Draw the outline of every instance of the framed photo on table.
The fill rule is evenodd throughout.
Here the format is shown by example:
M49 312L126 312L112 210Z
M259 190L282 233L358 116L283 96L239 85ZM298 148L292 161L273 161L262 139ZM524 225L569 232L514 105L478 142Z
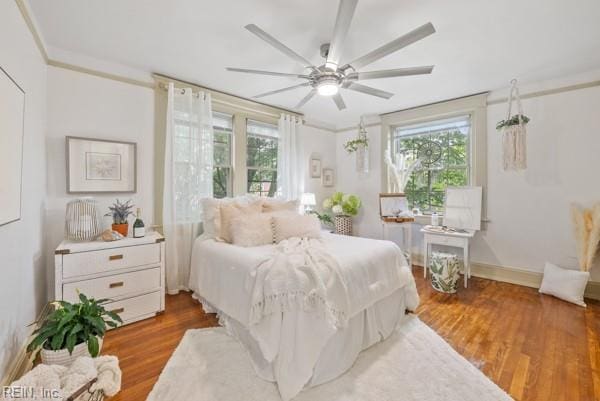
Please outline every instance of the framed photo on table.
M77 137L66 137L67 171L67 192L72 194L85 193L132 193L136 191L136 143Z

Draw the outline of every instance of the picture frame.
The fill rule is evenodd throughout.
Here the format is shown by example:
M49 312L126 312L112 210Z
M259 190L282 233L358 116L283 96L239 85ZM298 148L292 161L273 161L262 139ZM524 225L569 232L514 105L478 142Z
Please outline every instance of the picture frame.
M137 189L137 144L133 142L128 142L84 137L66 136L67 187L67 193L72 194L97 193L134 193Z
M25 98L26 94L23 88L9 75L7 71L0 66L0 188L0 226L19 221L22 215L23 159L25 127Z
M380 216L382 219L389 218L397 218L399 214L404 212L409 211L408 201L404 193L379 193L379 202Z
M313 178L321 178L321 170L322 172L321 164L321 160L320 158L316 156L312 156L310 159L309 167L310 173L310 177Z
M334 185L334 169L332 168L323 168L322 171L322 185L325 187L333 187Z

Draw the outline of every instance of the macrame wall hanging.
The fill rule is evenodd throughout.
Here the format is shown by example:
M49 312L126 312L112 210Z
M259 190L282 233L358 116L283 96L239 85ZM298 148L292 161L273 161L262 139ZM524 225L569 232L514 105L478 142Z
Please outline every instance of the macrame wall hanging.
M364 122L363 117L361 117L360 122L358 126L358 134L356 138L348 141L344 145L345 150L349 153L355 153L356 157L356 171L360 173L369 173L369 161L368 138L367 131Z
M523 170L527 167L526 132L526 125L530 120L525 114L524 116L516 78L511 81L510 93L508 100L508 109L506 119L499 122L496 126L497 130L502 131L503 155L503 166L504 170ZM516 102L517 106L517 114L511 116L513 98Z

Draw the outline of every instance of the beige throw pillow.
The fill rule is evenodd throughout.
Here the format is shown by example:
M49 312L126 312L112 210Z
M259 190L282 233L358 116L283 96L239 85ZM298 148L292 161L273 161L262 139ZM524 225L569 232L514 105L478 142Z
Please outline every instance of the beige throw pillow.
M263 212L269 213L270 212L288 211L293 212L298 212L299 208L299 204L298 200L285 201L271 198L267 198L263 200Z
M317 217L313 215L302 215L290 212L282 212L280 213L274 213L272 218L273 222L274 237L276 242L278 243L283 240L294 237L303 238L321 238L321 230L320 223Z
M232 225L234 228L232 231L232 243L239 246L248 247L258 246L271 244L274 242L274 238L272 224L272 214L268 213L258 213L245 216L239 216L232 221Z
M220 231L219 238L230 243L232 242L232 233L236 228L234 222L235 218L249 216L255 214L260 214L262 211L262 202L258 201L246 205L236 204L238 203L224 204L220 206Z
M205 198L201 199L201 204L203 211L203 233L210 238L219 238L221 235L221 222L220 207L223 205L228 205L235 204L244 205L253 204L258 202L262 205L262 200L256 196L247 194L245 195L233 198L224 198L220 199L212 198Z

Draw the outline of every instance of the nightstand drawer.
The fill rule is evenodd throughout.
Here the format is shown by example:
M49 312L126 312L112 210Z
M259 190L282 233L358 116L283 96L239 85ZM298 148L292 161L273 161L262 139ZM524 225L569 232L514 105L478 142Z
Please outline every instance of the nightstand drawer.
M150 317L160 311L161 297L161 293L159 292L152 293L126 299L106 304L105 306L106 310L117 312L125 324L143 318Z
M156 290L161 287L160 276L160 267L128 273L120 274L92 279L63 284L63 299L69 302L77 302L78 296L77 291L86 294L86 296L97 299L106 298L110 299L120 297L129 294L137 294Z
M427 242L434 244L452 246L459 247L463 247L467 243L464 238L452 237L448 236L436 235L427 234Z
M63 255L63 278L68 278L89 275L114 270L126 268L160 263L160 244L147 244L143 245L108 249L86 252L67 254Z

